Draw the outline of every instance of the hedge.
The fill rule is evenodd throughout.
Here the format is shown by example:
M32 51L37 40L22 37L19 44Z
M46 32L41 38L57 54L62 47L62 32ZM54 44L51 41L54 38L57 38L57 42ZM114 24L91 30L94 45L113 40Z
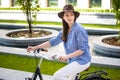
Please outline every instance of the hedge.
M95 12L108 13L112 13L116 12L112 9L104 9L96 8L98 9L90 8L85 8L87 9L83 8L74 8L78 11L83 12ZM44 8L40 8L37 10L46 11L61 11L63 9L61 8L55 8L48 7ZM14 7L8 7L10 8L1 7L0 10L23 10L21 8L17 7L18 8Z

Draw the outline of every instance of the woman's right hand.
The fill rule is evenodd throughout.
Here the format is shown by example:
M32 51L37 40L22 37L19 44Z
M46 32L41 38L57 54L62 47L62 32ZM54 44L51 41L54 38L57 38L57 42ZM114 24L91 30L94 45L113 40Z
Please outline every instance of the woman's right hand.
M28 46L27 51L27 52L31 53L29 52L35 50L35 47L32 46Z

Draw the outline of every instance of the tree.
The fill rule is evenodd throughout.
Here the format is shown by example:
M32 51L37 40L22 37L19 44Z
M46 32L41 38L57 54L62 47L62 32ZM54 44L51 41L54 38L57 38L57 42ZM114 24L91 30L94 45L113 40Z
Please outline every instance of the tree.
M22 6L21 7L21 8L25 14L26 15L26 19L28 24L29 31L29 35L32 36L32 28L33 24L32 26L33 22L36 20L37 12L40 10L38 8L40 7L38 3L40 3L38 1L40 0L17 0L18 5Z
M115 16L117 20L116 24L119 25L120 25L120 0L112 0L112 4L113 8L115 11Z

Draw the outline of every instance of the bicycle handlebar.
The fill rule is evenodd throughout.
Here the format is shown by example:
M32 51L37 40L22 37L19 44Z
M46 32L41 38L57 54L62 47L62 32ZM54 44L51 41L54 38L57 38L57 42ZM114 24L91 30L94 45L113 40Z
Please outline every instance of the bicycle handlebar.
M42 48L38 48L39 49L35 49L33 52L33 53L38 54L42 58L49 60L52 59L53 60L57 60L57 58L58 60L57 55L52 55L54 56L48 57L44 56L44 54L39 54L41 52L40 51L48 52L48 50Z

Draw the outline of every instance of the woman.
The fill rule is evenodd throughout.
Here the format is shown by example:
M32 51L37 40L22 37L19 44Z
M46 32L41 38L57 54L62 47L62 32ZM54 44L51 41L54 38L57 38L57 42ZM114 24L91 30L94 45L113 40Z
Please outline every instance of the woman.
M79 12L75 11L74 10L73 6L71 5L66 5L63 7L63 11L58 13L59 18L61 18L62 19L63 27L62 31L60 32L59 33L56 37L53 38L48 41L36 46L29 46L27 49L28 53L29 52L32 50L34 50L40 48L45 48L58 45L59 43L63 42L64 44L64 46L66 54L65 56L59 56L58 59L60 61L68 61L68 65L67 65L59 70L54 74L54 80L75 80L75 78L76 74L83 71L89 67L91 62L91 57L89 51L88 40L88 36L86 31L81 25L76 22L76 20L79 16L80 15Z

